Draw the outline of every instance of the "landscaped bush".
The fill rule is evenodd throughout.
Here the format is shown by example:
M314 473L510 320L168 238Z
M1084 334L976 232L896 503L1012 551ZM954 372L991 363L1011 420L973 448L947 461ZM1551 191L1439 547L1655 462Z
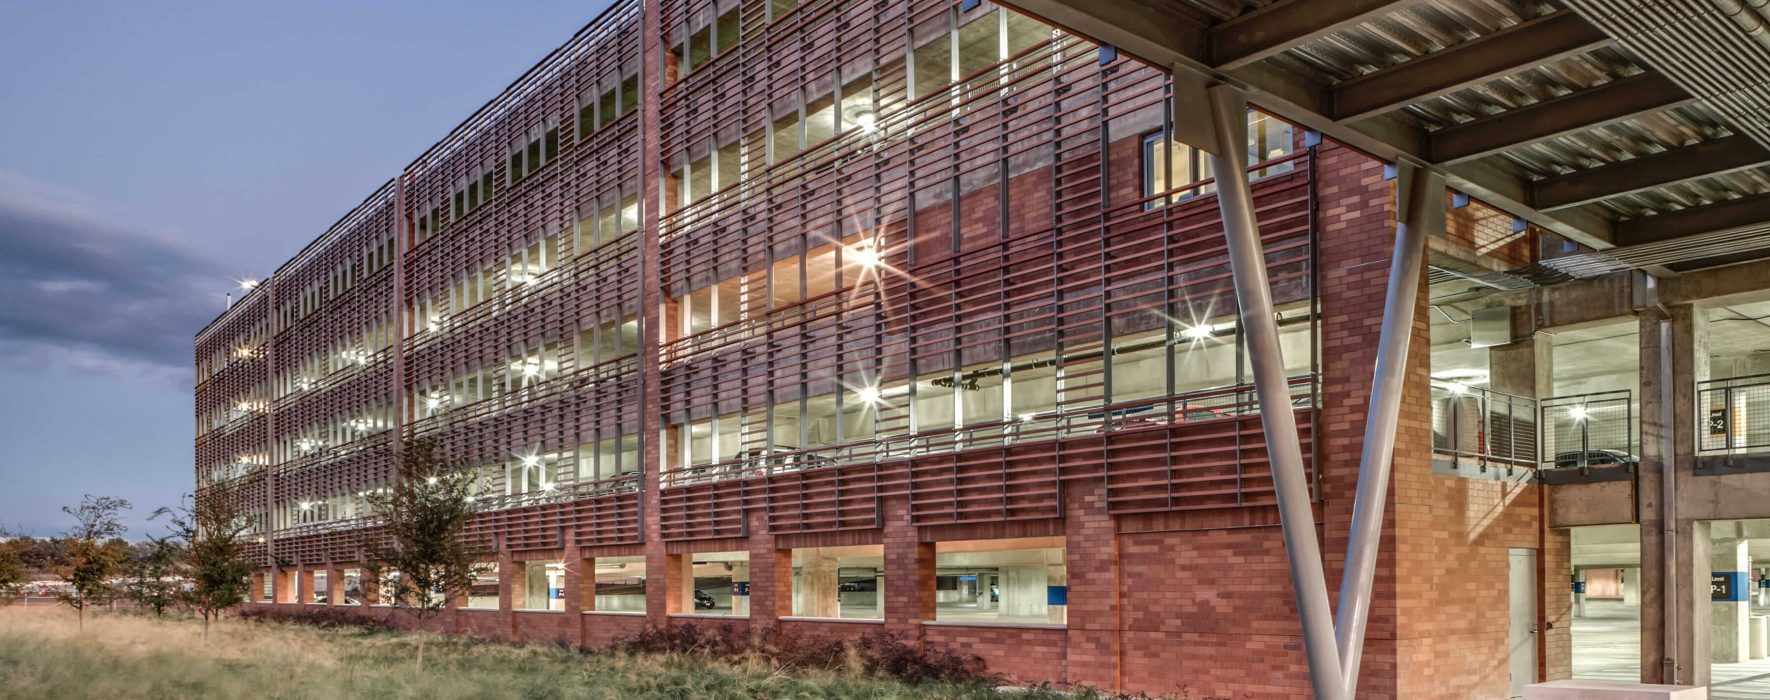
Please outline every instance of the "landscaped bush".
M325 629L350 628L384 631L395 629L390 621L384 618L365 615L353 610L328 607L290 608L265 606L244 608L238 613L238 618L245 621L301 624Z
M891 679L910 683L939 682L961 684L995 685L1004 681L1000 675L989 671L981 657L916 647L889 633L876 631L850 638L803 634L771 626L751 632L728 626L673 625L666 627L649 626L610 645L613 650L633 655L668 653L694 655L726 660L757 660L782 668L798 670L848 670L867 677Z

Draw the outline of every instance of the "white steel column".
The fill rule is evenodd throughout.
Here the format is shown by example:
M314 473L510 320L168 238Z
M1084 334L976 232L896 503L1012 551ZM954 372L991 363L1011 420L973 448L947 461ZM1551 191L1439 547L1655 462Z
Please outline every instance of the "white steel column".
M1244 95L1231 86L1220 84L1206 88L1214 125L1215 152L1212 159L1242 329L1246 339L1281 520L1282 530L1302 625L1304 642L1314 694L1320 700L1344 700L1349 697L1341 676L1319 542L1316 537L1314 515L1282 356L1264 255L1247 178L1247 108Z
M1355 695L1379 549L1398 420L1427 235L1443 212L1445 187L1442 176L1402 162L1397 169L1398 186L1406 208L1397 227L1366 422L1356 494L1339 597L1335 629L1343 681L1349 695Z

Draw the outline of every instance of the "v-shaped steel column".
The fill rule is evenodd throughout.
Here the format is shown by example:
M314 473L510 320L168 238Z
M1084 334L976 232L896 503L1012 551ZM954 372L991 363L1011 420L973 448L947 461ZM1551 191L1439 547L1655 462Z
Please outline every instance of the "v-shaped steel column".
M1270 286L1247 177L1247 107L1244 95L1231 86L1219 84L1206 89L1214 127L1215 153L1211 154L1241 323L1248 346L1256 392L1279 509L1283 536L1302 624L1305 647L1314 694L1319 700L1344 700L1349 697L1341 673L1319 542L1316 537L1314 515L1281 351Z

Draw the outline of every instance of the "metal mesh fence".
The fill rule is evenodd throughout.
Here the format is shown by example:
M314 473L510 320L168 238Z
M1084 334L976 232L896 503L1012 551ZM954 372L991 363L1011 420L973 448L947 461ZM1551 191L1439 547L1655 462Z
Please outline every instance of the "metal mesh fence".
M1537 462L1537 400L1455 383L1446 382L1433 385L1433 447L1435 453L1485 466L1530 467Z
M1632 465L1638 462L1635 425L1636 413L1632 392L1622 390L1543 399L1540 404L1541 442L1543 450L1539 459L1543 468L1579 468L1625 464Z
M1698 454L1738 453L1770 449L1770 373L1702 382L1697 387Z

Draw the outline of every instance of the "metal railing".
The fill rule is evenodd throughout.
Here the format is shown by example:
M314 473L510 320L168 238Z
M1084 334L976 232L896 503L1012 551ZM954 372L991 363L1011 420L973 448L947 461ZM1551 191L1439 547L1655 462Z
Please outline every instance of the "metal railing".
M1538 462L1542 468L1587 468L1595 466L1634 465L1639 461L1636 423L1637 417L1632 391L1619 390L1548 398L1540 401L1541 451Z
M1697 454L1733 454L1770 451L1770 373L1701 382L1697 384L1696 406Z
M1433 449L1435 453L1475 463L1485 470L1488 466L1533 468L1538 460L1537 400L1453 382L1434 382L1432 386L1433 412Z

